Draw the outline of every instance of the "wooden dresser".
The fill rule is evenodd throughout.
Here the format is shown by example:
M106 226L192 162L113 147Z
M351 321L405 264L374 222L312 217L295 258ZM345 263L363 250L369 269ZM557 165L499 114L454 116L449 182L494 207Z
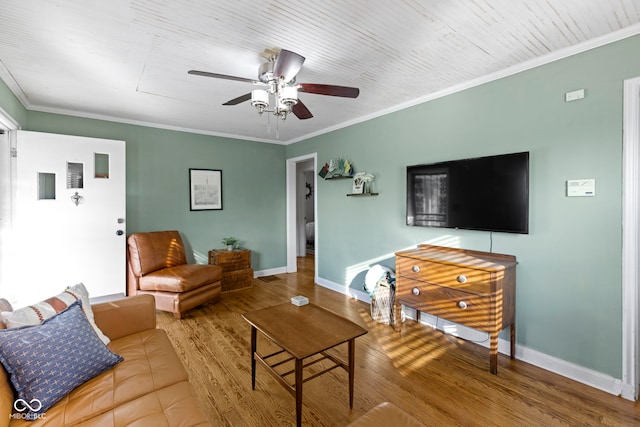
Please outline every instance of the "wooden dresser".
M396 253L396 301L395 313L400 313L400 304L417 310L417 322L421 311L444 319L489 333L490 339L490 373L497 374L498 338L499 333L508 326L510 327L510 353L512 360L515 355L515 302L516 260L514 256L420 244L418 248ZM395 326L399 327L400 323L395 318Z
M238 249L230 251L226 249L214 249L209 251L208 256L208 264L220 265L222 269L222 292L226 292L248 288L253 286L253 270L251 267L251 251L244 249Z

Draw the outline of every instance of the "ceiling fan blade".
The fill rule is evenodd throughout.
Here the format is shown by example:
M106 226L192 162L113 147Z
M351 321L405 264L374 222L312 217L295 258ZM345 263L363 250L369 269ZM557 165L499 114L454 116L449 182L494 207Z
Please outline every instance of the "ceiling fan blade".
M298 119L303 120L308 119L313 117L313 116L309 109L303 104L301 100L300 101L299 98L297 103L293 105L292 110L293 113Z
M228 105L236 105L243 102L247 101L251 99L251 92L246 94L238 97L228 101L225 103L221 105L223 105L227 106Z
M223 79L250 83L255 84L262 84L261 82L251 79L240 77L233 76L222 74L214 73L203 71L193 70L189 70L187 74L194 75Z
M351 98L357 98L359 95L359 89L354 87L338 86L333 85L315 84L303 83L301 84L297 84L300 90L309 93L332 96Z
M301 69L305 59L304 57L296 53L282 49L277 56L273 69L273 73L276 78L281 78L286 82L291 81Z

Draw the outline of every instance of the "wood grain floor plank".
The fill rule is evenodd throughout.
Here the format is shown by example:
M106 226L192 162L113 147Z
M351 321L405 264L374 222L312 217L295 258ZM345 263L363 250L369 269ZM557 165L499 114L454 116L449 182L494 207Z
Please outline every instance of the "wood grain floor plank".
M293 426L295 422L295 399L263 369L257 368L256 389L251 391L250 356L250 327L240 316L245 312L289 301L293 295L306 295L311 302L335 312L368 329L369 333L356 340L356 377L353 409L349 409L347 373L338 368L303 385L303 426L345 426L379 403L391 401L429 426L640 426L640 404L614 396L506 356L500 354L498 375L489 374L486 348L454 337L410 321L404 323L399 334L393 328L371 321L369 305L313 284L313 258L299 258L298 273L278 275L268 281L254 280L254 288L224 294L218 303L205 305L189 311L183 320L176 321L170 313L157 312L158 326L166 331L183 361L205 412L214 426ZM258 349L266 348L271 344L258 334ZM346 358L346 347L336 349L339 355Z

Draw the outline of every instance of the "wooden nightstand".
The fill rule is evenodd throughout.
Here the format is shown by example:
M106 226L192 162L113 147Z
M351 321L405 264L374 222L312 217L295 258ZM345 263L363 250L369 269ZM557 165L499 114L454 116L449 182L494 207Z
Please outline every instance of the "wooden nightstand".
M244 289L252 287L253 283L253 270L251 267L251 250L240 249L231 251L224 249L213 249L208 252L208 263L221 266L222 270L222 292L226 292Z

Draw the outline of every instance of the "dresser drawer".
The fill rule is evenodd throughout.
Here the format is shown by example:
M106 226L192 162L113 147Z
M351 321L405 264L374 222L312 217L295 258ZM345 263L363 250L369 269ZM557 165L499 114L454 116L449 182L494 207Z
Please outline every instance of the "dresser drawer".
M417 248L396 252L396 288L395 313L399 312L399 304L416 310L416 321L420 322L420 313L424 312L463 325L490 333L490 372L496 375L498 363L498 335L505 327L510 326L511 358L515 356L515 285L517 260L516 256L421 244Z
M493 290L491 285L492 281L491 273L487 271L434 262L426 261L405 257L397 257L396 274L410 279L431 282L429 283L460 289L478 293L489 293Z
M396 298L399 303L430 314L439 317L477 329L486 330L492 328L491 315L492 302L490 297L467 292L456 288L439 286L434 284L411 279L403 279L401 287L397 288Z

